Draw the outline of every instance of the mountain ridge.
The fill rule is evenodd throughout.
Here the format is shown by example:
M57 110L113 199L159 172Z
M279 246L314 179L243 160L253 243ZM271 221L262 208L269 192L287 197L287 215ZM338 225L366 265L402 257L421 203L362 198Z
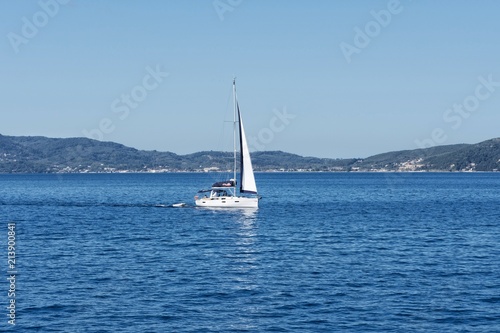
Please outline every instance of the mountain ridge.
M42 136L5 136L0 134L0 173L73 173L106 172L194 172L225 171L232 168L233 152L203 151L182 155L166 152L140 150L110 141L99 141L87 138L50 138ZM378 154L364 158L336 159L330 158L306 157L281 151L259 151L251 153L255 171L364 171L368 172L387 171L500 171L500 137L474 144L457 144L410 150L395 151Z

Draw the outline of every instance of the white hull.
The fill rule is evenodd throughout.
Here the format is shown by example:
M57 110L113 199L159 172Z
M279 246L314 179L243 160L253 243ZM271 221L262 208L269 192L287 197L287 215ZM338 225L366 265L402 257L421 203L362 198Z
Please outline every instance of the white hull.
M258 203L259 199L250 197L217 197L213 198L202 198L195 200L196 206L204 207L219 208L258 208Z

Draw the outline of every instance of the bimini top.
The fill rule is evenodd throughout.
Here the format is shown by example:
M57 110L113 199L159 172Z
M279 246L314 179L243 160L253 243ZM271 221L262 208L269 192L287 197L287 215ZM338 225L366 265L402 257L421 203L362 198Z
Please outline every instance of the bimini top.
M235 185L235 181L231 179L231 180L219 182L214 183L212 186L213 188L228 187L234 187Z

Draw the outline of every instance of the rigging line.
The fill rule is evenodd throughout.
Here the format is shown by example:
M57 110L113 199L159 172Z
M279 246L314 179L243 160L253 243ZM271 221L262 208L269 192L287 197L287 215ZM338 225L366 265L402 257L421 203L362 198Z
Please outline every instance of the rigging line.
M232 142L230 148L229 144L229 132L231 132L231 138L232 136L232 131L233 121L227 120L229 115L232 117L233 110L232 105L232 85L228 90L226 105L223 115L221 125L221 129L218 136L218 141L216 147L216 151L223 152L232 152ZM222 164L220 172L210 172L209 178L214 182L218 182L227 180L233 177L231 172L232 166L232 157L221 158ZM231 126L227 126L230 122Z

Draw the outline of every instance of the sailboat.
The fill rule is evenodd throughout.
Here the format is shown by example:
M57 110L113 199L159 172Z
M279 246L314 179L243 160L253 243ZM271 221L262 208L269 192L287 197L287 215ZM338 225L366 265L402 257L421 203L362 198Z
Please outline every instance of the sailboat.
M233 80L233 99L234 105L233 128L234 161L233 168L233 178L229 180L215 183L211 186L211 189L198 191L199 195L195 196L195 202L196 206L216 208L258 208L259 199L250 155L243 125L242 118L237 99L235 80ZM237 141L239 141L240 176L239 183L237 181ZM236 191L239 184L239 195ZM239 140L236 139L239 135Z

